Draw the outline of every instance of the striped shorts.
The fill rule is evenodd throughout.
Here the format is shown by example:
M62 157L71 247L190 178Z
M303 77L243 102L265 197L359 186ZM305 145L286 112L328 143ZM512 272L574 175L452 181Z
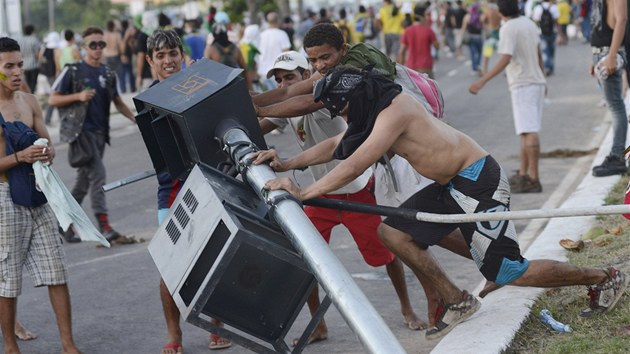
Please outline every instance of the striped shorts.
M48 204L35 208L31 208L15 205L12 201L10 193L9 183L0 183L0 296L9 298L16 297L21 293L23 265L30 272L35 287L67 284L67 273L65 265L65 254L62 246L61 237L58 231L58 224L54 214Z

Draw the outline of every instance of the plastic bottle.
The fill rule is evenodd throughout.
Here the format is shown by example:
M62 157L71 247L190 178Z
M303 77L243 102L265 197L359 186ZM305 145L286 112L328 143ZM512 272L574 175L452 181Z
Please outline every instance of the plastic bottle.
M539 315L540 320L547 325L552 329L558 332L563 332L568 333L572 332L572 330L569 325L561 323L553 318L552 315L548 309L542 309Z
M608 72L606 71L605 64L606 59L607 61L608 54L600 59L595 68L595 72L599 79L602 80L606 80L608 77ZM619 70L624 67L624 61L620 54L617 54L616 70Z

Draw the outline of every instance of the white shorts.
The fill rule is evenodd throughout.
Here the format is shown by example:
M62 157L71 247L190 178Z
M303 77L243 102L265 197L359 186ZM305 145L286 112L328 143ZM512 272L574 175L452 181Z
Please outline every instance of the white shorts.
M545 94L545 85L530 85L526 86L521 86L511 89L511 100L516 134L520 135L524 133L538 133L541 129L542 114Z

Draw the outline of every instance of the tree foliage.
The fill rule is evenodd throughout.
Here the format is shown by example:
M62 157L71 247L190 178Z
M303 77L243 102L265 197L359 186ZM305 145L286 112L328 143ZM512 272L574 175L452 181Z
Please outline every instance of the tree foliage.
M54 12L55 20L55 30L60 31L64 29L71 29L76 32L80 33L86 28L90 26L105 27L106 21L115 18L111 15L112 10L119 7L113 7L110 0L55 0ZM49 31L48 6L48 1L31 1L30 4L31 23L34 24L38 33L43 34Z

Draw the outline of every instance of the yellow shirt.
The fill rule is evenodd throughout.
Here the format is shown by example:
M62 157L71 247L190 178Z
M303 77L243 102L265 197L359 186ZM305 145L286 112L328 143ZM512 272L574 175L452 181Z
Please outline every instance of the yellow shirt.
M392 17L392 9L393 5L387 4L382 7L379 12L381 22L383 26L382 31L386 34L403 34L404 30L402 23L405 17L400 8L396 17Z
M559 13L558 24L562 25L566 25L570 23L571 12L571 8L567 1L560 1L557 5L557 6Z

